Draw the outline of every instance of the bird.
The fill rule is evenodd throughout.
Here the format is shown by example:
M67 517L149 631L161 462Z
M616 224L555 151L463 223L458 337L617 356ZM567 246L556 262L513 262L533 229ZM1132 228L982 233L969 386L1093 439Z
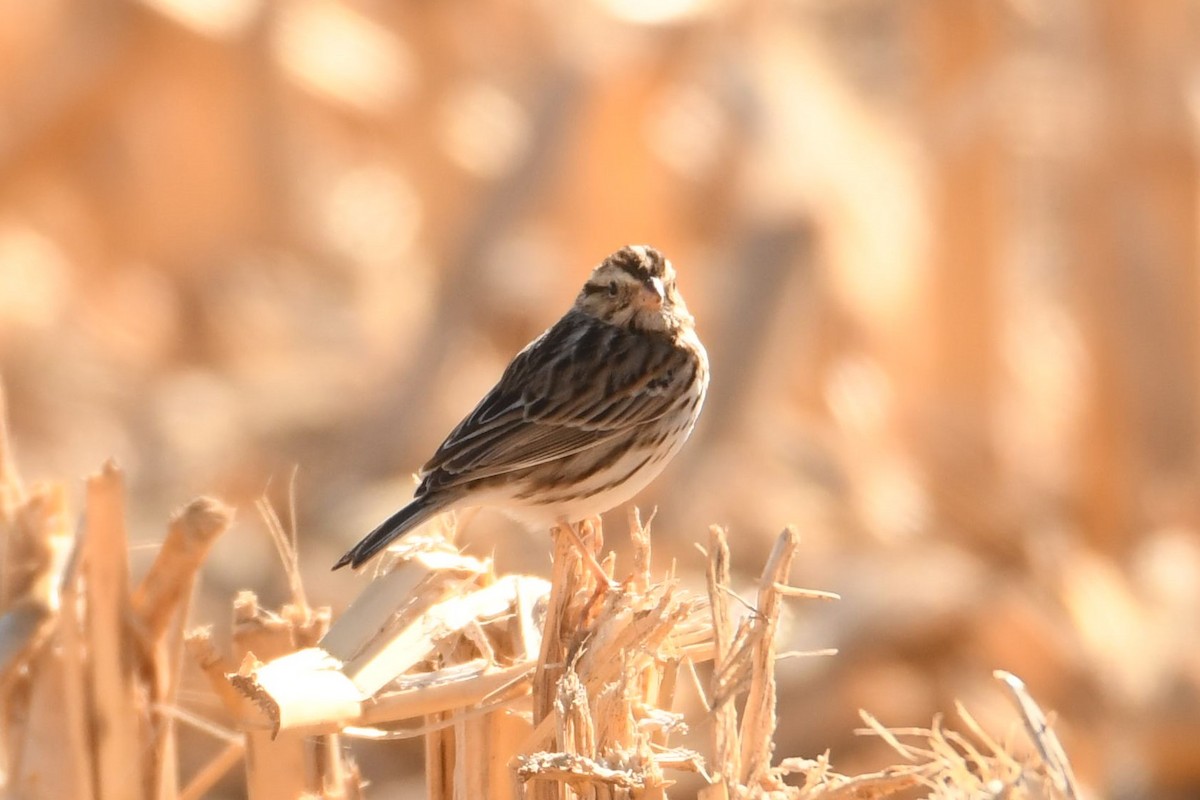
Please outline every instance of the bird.
M569 311L517 354L494 386L450 433L417 475L421 479L412 499L349 549L332 568L360 567L401 536L440 513L467 507L493 507L533 527L546 529L578 523L628 502L655 478L686 442L701 412L709 381L708 357L677 284L674 266L656 249L647 245L629 245L615 251L593 269Z

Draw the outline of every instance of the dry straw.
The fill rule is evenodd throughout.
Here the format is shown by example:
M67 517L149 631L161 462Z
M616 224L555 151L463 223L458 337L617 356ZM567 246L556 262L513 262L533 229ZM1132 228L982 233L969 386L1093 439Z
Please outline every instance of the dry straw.
M344 737L423 737L429 800L536 798L667 798L680 772L703 776L702 800L745 798L873 798L890 796L1076 798L1070 767L1045 717L1014 676L1001 674L1034 745L1023 759L994 741L960 708L967 735L943 728L890 732L868 717L868 730L893 745L902 763L881 772L850 777L833 773L827 758L774 760L777 640L781 608L789 598L829 599L786 583L800 541L794 529L781 533L759 580L756 598L733 603L726 533L713 527L707 545L707 592L688 592L671 572L653 572L649 528L631 513L632 565L619 578L614 555L605 553L599 522L555 532L551 578L496 574L490 561L464 556L439 535L409 536L390 556L388 566L332 625L328 609L312 609L300 581L295 538L267 506L262 510L288 574L291 600L277 611L264 609L248 590L235 597L232 653L220 652L206 627L184 634L192 585L210 545L231 524L232 511L211 498L193 501L171 519L161 551L143 579L131 581L121 471L111 463L88 479L82 527L73 532L62 486L24 487L0 426L0 523L4 532L0 588L0 766L5 796L92 800L201 798L237 764L245 764L246 795L254 800L368 796ZM178 698L181 670L198 668L237 727L229 731L182 710ZM193 774L180 777L175 727L182 720L208 731L223 744L213 759ZM696 682L695 664L711 661L711 682L699 692L707 707L691 720L675 709L681 690ZM679 744L688 724L710 736L703 754Z

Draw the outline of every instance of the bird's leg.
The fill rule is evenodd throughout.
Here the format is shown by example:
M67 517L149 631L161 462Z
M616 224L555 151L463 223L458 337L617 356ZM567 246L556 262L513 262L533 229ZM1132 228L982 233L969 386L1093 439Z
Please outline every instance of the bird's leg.
M609 588L613 582L596 559L594 553L591 548L587 546L571 523L561 519L557 527L566 532L570 540L577 550L585 566L592 571L599 587Z
M604 540L603 534L602 521L599 516L594 516L584 520L579 523L581 540L587 545L592 552L598 556L602 552Z
M597 563L596 557L601 553L603 545L603 537L600 517L596 516L579 522L579 543L584 548L583 557L593 571L596 576L595 589L583 609L581 619L589 622L593 620L598 606L609 591L617 588L617 583L613 581L603 563Z

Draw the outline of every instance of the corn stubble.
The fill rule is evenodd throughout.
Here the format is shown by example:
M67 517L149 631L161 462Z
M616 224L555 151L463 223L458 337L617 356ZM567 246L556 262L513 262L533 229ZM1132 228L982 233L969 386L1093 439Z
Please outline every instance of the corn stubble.
M244 765L246 795L254 800L369 797L372 792L345 747L347 737L423 737L428 798L462 798L667 798L681 772L702 775L701 800L744 798L874 798L887 796L1053 798L1076 796L1068 763L1042 713L1014 676L999 675L1016 702L1033 747L1023 756L991 739L962 708L963 735L936 724L927 730L889 731L867 716L866 733L883 737L897 751L899 765L877 773L847 777L833 772L826 757L774 759L776 638L782 606L790 598L829 599L786 584L800 540L791 528L781 533L749 603L732 595L726 533L713 527L704 550L708 563L706 594L688 592L670 572L652 569L649 530L631 513L632 564L620 579L614 555L605 555L599 523L584 523L581 534L556 529L551 579L495 573L491 562L463 555L439 535L407 537L387 568L332 625L328 609L311 607L300 582L295 540L268 508L262 508L290 581L291 599L278 611L265 610L248 590L234 598L232 652L221 652L207 628L184 632L192 586L211 543L231 524L232 511L213 499L197 499L172 518L160 552L144 579L130 581L122 472L112 463L88 479L82 528L73 532L62 486L24 487L0 429L0 510L5 537L0 589L0 766L5 796L36 798L201 798L238 765ZM235 725L231 730L197 719L179 704L180 675L197 668ZM221 742L215 757L191 775L179 776L176 727L182 720L202 726ZM705 707L687 718L675 708L684 693L698 695ZM702 753L680 743L688 725L707 745ZM694 666L711 661L710 679L701 682Z

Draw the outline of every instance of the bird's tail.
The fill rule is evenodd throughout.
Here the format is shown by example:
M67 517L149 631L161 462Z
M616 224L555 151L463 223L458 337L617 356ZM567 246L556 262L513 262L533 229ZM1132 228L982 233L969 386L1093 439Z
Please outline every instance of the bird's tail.
M445 507L445 503L436 501L426 495L415 499L385 520L343 555L331 569L336 570L347 565L357 568L370 559L391 542L427 520Z

